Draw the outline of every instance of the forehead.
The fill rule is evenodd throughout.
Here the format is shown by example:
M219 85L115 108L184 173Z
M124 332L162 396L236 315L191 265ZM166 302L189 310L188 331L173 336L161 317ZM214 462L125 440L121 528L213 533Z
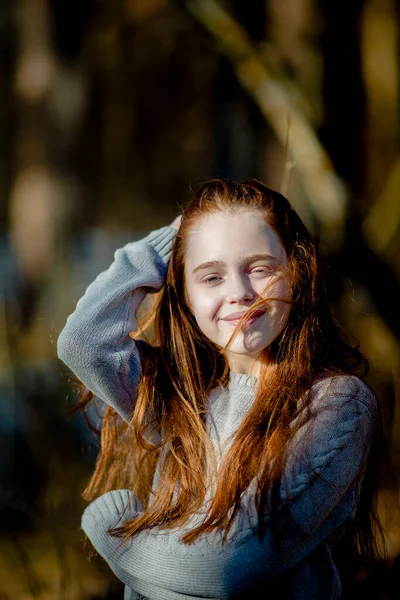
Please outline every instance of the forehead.
M189 232L186 246L185 259L185 265L187 269L195 268L199 263L215 260L223 261L229 264L240 260L244 257L254 254L269 254L285 264L287 260L285 251L276 233L261 217L260 213L243 209L234 213L228 212L211 214L198 221Z

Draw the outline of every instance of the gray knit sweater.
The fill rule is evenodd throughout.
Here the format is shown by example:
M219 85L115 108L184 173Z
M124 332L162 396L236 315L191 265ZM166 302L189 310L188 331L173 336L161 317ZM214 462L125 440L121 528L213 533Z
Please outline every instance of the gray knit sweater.
M331 556L331 548L354 516L358 502L362 477L374 427L377 408L375 397L358 378L347 376L336 376L315 383L311 391L311 406L306 416L303 410L297 418L298 429L288 449L285 476L281 486L281 504L287 508L280 546L275 545L271 531L269 514L265 514L266 534L261 542L256 534L257 518L252 484L243 496L241 509L225 544L221 543L222 533L204 534L193 544L185 545L179 540L182 533L201 521L212 493L207 495L203 509L181 529L144 531L121 545L121 540L108 534L109 529L141 513L144 506L127 490L114 490L99 497L86 508L82 518L82 527L94 546L125 586L125 600L151 599L156 600L259 598L273 598L278 592L281 598L326 600L340 598L340 580ZM88 287L58 339L58 355L75 374L97 397L114 407L125 421L131 418L141 372L140 355L137 345L128 334L136 328L135 312L148 290L159 290L163 285L175 231L167 226L116 251L114 263ZM253 402L258 379L231 372L229 386L212 390L208 399L206 425L219 462L221 455L228 450L234 434ZM154 487L159 478L156 469Z

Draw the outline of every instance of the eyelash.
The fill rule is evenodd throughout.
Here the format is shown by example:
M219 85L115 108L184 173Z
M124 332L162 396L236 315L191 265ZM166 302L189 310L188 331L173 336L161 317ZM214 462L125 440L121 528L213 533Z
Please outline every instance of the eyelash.
M214 283L214 281L212 280L218 279L218 276L211 276L206 278L205 278L201 281L204 283Z
M259 268L254 268L252 271L252 273L256 272L269 273L273 271L274 270L270 267L257 267Z

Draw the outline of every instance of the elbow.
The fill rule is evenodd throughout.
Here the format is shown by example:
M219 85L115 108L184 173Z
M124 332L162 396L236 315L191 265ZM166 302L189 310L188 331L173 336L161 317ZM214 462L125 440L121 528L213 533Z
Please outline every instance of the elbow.
M67 325L61 332L58 337L57 342L57 354L58 358L68 365L70 361L70 355L71 349L70 336L67 330Z
M60 360L70 369L75 372L75 367L77 360L78 348L72 336L69 332L67 327L65 327L60 334L57 341L57 355Z
M67 367L71 369L78 378L80 378L81 365L87 361L91 354L90 348L88 343L85 339L83 332L74 328L67 322L64 328L61 332L57 340L57 356Z

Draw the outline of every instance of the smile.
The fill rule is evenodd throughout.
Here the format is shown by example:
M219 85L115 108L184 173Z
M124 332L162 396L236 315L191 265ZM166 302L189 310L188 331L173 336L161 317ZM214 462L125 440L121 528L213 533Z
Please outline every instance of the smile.
M233 326L236 326L239 322L244 313L235 313L229 316L222 319ZM252 324L262 316L265 313L261 311L257 311L253 316L246 320L244 325L246 326Z

